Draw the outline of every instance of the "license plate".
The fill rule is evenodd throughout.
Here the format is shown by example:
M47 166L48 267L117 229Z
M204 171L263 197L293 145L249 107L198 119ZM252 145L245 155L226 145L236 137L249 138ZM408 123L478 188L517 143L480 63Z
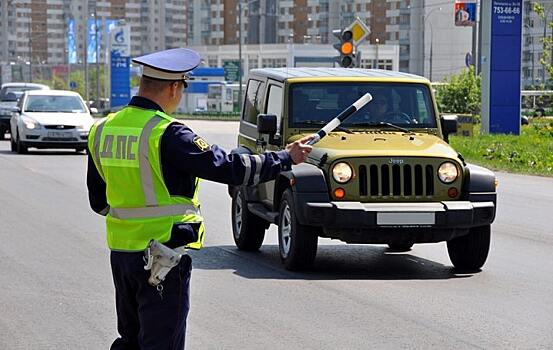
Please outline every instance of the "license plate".
M53 132L48 132L48 137L57 138L71 138L72 136L72 132L67 132L55 131L51 131Z
M377 224L380 225L431 225L435 224L435 213L431 212L378 212L377 215Z

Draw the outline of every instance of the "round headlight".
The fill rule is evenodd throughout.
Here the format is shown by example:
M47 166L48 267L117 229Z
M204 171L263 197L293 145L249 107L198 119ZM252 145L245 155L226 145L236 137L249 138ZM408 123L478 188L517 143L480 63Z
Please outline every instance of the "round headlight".
M28 120L24 122L26 128L29 129L33 129L38 128L38 123L37 123L34 121Z
M457 178L459 174L458 171L457 167L454 163L450 162L445 162L440 165L440 166L438 170L438 176L440 180L444 183L448 184L454 182Z
M344 162L338 162L340 163L336 163L332 169L332 174L335 181L339 183L344 183L348 182L351 178L353 174L353 170L349 164Z

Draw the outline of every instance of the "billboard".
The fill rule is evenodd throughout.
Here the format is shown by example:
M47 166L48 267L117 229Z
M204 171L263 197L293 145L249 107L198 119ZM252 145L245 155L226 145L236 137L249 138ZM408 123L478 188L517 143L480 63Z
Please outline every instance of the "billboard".
M75 23L75 19L71 18L69 18L67 24L67 43L68 63L72 64L76 64L77 62L77 53L76 36Z
M111 108L127 105L130 100L130 25L114 25L109 33L110 39L110 63L111 79L110 84L111 88L110 101Z
M109 19L101 19L101 18L96 21L95 19L88 19L87 26L87 61L90 63L97 63L97 55L101 53L102 43L104 44L104 48L108 46L107 40L109 37L109 33L111 29L115 28L119 20Z
M521 81L522 18L523 0L492 0L483 4L482 46L483 50L482 111L482 124L484 132L495 133L520 135Z
M476 22L477 8L477 0L455 0L454 10L455 22L455 26L474 26Z

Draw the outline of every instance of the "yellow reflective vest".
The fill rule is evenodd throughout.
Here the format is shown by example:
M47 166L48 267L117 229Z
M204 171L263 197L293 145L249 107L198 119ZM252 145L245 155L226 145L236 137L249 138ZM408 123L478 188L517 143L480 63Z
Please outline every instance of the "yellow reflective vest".
M91 129L88 142L92 157L99 173L106 183L106 193L109 211L106 217L107 241L110 249L121 251L139 251L144 250L151 238L165 244L170 238L173 225L180 223L198 223L198 241L189 244L186 248L201 249L204 238L204 228L198 200L199 179L197 177L195 192L192 198L171 195L164 182L161 168L160 151L161 137L168 126L177 120L162 112L128 106L120 111L109 115L95 124Z

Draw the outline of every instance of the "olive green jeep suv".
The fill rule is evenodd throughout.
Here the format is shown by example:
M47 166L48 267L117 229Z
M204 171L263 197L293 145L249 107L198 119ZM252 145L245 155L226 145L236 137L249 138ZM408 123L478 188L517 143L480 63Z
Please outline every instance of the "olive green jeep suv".
M232 152L254 154L269 150L279 150L292 141L315 132L367 92L372 95L372 100L316 144L306 163L291 167L291 171L282 172L276 180L252 186L228 187L232 199L232 226L235 242L239 249L252 251L260 248L266 230L271 223L278 225L279 252L285 268L293 270L309 267L315 259L318 237L337 239L349 243L388 244L392 250L409 250L413 244L446 241L450 259L455 267L472 270L481 269L487 257L490 243L490 226L495 217L496 199L496 179L492 171L468 163L447 143L447 135L457 130L457 119L439 116L429 80L418 76L390 71L334 68L277 68L252 70L249 75L240 125L237 148Z

